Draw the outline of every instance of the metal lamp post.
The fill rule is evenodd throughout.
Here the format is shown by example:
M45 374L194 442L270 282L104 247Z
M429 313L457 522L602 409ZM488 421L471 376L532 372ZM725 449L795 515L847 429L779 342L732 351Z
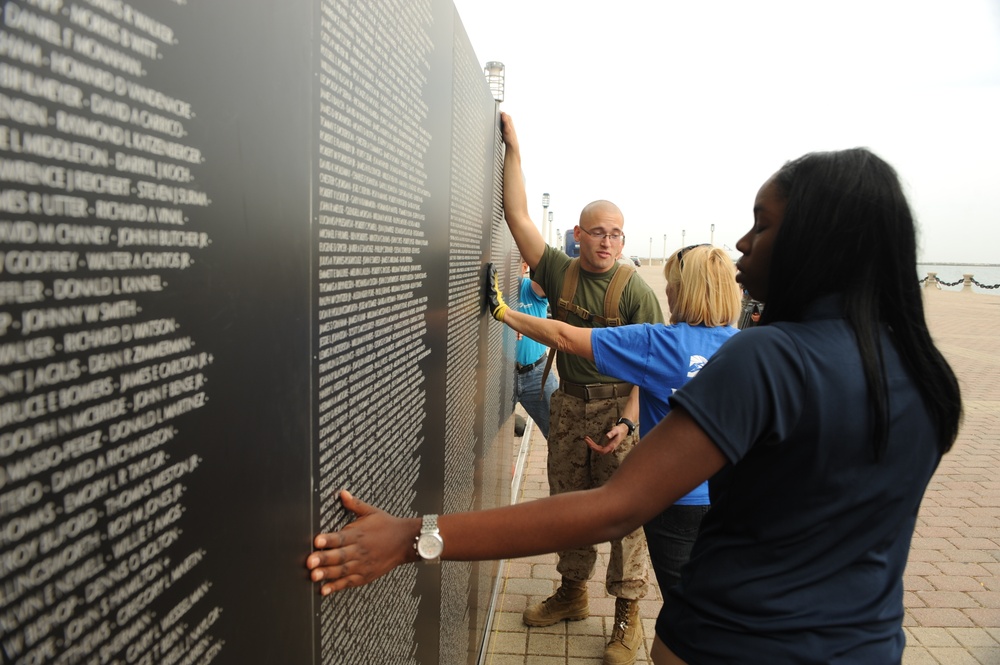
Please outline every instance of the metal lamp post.
M548 231L550 235L548 244L553 245L554 243L551 238L552 228L554 213L553 211L548 211Z
M714 223L710 225L710 244L714 246L714 235L715 225Z
M664 234L663 239L663 266L664 264L665 266L667 253L666 248L667 236L668 235Z
M550 202L550 197L549 193L543 193L542 201L543 209L543 214L541 222L541 231L543 240L547 238L547 226L546 226L548 219L548 209Z

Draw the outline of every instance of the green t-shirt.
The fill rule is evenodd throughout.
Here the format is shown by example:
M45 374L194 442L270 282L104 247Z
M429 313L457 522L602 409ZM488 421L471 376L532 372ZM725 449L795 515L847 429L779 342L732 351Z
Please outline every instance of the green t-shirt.
M619 314L624 324L651 323L663 323L664 319L657 297L647 283L636 274L627 284L619 303ZM561 294L566 271L572 259L558 249L547 247L533 274L533 279L542 286L546 293L554 316ZM592 273L580 268L578 284L573 302L593 314L604 315L604 298L612 277L621 266L617 263L605 273ZM560 352L557 357L557 366L561 380L582 384L618 382L617 378L600 373L593 362L578 356ZM570 325L587 328L601 327L592 320L585 321L570 311L566 321Z

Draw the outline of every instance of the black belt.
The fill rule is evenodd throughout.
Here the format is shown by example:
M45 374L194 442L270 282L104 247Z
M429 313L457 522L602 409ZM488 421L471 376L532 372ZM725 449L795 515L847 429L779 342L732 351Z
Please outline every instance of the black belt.
M529 372L543 362L547 357L544 353L539 359L532 363L528 365L522 365L518 363L515 363L517 373L522 374Z
M578 384L562 381L560 385L561 390L567 394L586 401L598 399L608 399L628 396L634 384L624 382L589 384Z

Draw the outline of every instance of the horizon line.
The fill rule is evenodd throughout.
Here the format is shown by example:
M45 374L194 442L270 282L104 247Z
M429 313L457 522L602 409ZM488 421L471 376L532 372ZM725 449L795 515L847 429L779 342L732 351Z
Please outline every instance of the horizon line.
M927 261L918 261L916 265L935 265L958 266L988 267L1000 267L1000 264L994 263L981 263L959 262L949 262Z

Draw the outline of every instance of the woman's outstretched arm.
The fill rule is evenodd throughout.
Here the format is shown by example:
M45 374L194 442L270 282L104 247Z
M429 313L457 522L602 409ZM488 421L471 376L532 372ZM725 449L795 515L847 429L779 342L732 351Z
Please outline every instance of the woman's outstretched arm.
M608 482L598 489L556 495L530 502L490 510L442 515L437 521L444 544L442 560L487 560L527 556L613 540L631 532L718 471L726 462L724 455L683 409L675 409L639 443ZM369 583L403 563L417 561L414 543L420 531L419 518L397 518L357 500L348 492L341 492L341 501L359 518L337 532L320 534L314 540L315 551L306 558L311 579L319 584L322 595Z
M575 355L594 361L593 347L591 341L591 329L575 327L563 322L534 316L509 308L504 315L503 322L516 331L547 346L558 349L558 351Z
M494 318L505 323L516 331L546 345L571 354L594 360L590 330L571 326L562 322L542 318L523 313L509 307L504 300L499 283L499 275L494 264L490 263L487 267L486 294L487 305Z

